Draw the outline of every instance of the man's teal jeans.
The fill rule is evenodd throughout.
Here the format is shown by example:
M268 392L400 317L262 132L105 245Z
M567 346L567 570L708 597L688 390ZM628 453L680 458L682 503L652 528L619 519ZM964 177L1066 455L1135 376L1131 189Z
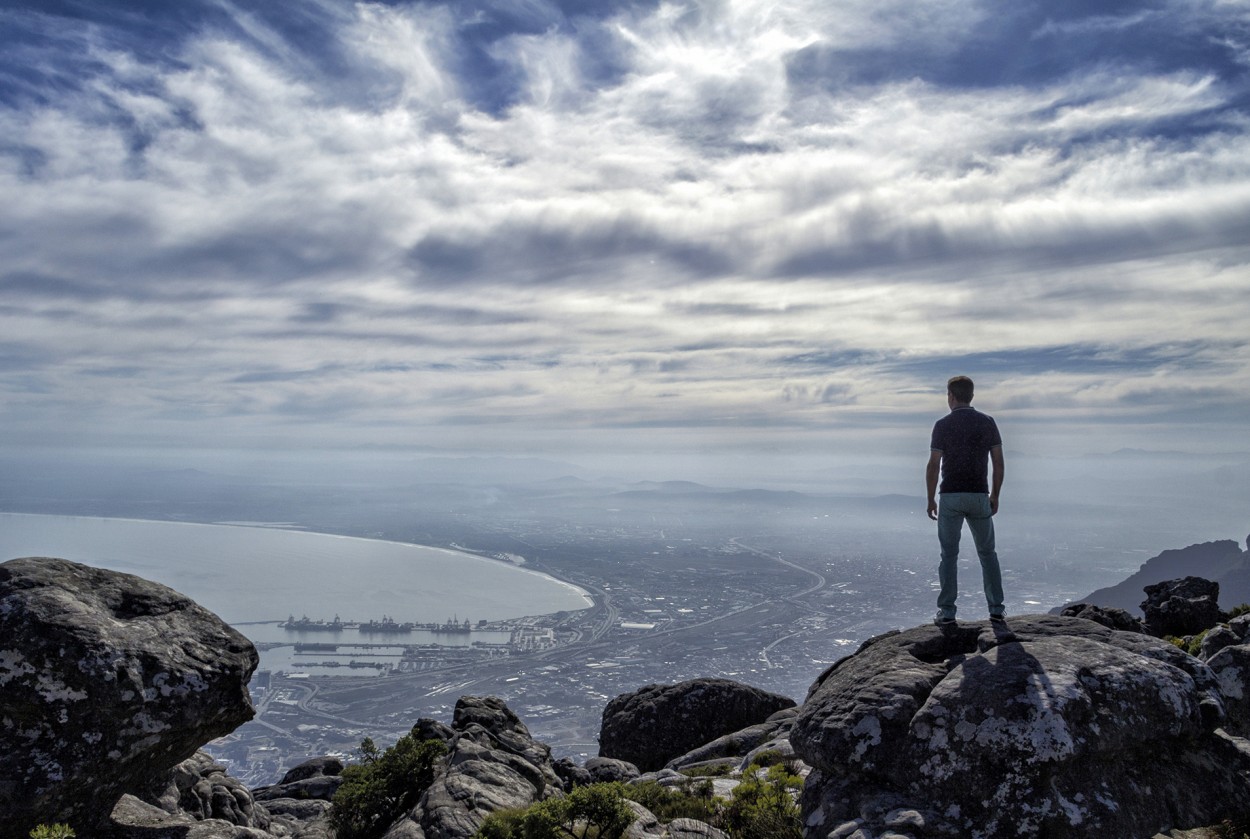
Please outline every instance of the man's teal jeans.
M983 585L990 616L1004 614L1004 600L1000 567L996 551L994 529L988 493L943 493L940 497L938 509L938 534L941 552L939 572L940 591L937 602L939 618L955 618L958 591L957 564L962 527L965 520L972 534L982 569Z

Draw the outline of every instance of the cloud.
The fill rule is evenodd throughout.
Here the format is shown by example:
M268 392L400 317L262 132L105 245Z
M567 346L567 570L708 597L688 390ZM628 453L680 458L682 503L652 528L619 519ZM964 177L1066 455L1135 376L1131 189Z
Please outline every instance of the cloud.
M765 446L773 429L845 432L908 428L933 411L932 394L954 370L973 372L1010 415L1071 421L1127 416L1164 425L1178 420L1161 380L1183 375L1189 402L1211 408L1205 428L1233 439L1246 430L1229 407L1250 383L1245 334L1250 248L1250 153L1246 117L1250 16L1240 3L1019 3L1002 10L971 2L568 2L360 3L321 0L294 8L258 3L99 4L0 10L0 254L1 420L29 439L134 431L164 438L391 442L422 428L449 442L456 424L507 426L499 444L620 429L671 429L677 446L695 429L743 429L743 439Z

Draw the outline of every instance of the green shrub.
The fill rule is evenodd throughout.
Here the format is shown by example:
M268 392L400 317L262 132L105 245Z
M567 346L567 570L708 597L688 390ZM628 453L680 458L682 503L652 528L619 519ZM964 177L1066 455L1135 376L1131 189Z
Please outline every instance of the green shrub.
M1229 621L1239 616L1250 612L1250 603L1244 603L1234 607L1226 613Z
M527 808L511 808L490 813L483 824L474 835L475 839L510 839L521 836L521 822Z
M419 741L410 733L384 752L380 752L370 737L363 740L360 749L362 763L344 768L343 783L335 794L330 819L339 839L375 839L383 834L392 822L413 806L432 782L436 763L447 751L440 740Z
M1183 637L1169 636L1165 636L1163 640L1167 641L1190 655L1195 656L1199 654L1202 641L1209 630L1205 630L1196 635Z
M626 803L620 783L602 783L578 787L566 796L547 799L522 810L505 810L490 815L474 835L475 839L618 839L634 820L634 813Z
M729 776L735 771L736 767L729 763L715 763L702 766L696 766L681 770L681 773L691 778L708 777L722 777Z
M743 774L742 780L733 792L732 799L723 814L723 827L735 839L801 839L803 835L796 796L802 785L802 780L790 772L784 763L777 763L765 769L754 762Z
M644 807L664 823L677 818L690 818L713 824L719 818L720 806L713 796L713 786L710 780L689 783L680 788L665 787L654 781L648 781L624 786L622 795Z
M801 839L802 833L796 796L803 783L791 770L793 761L782 760L766 768L753 762L727 803L714 796L711 780L691 781L681 787L665 787L653 781L624 785L619 783L595 784L579 787L565 797L548 799L521 811L502 811L489 817L475 835L475 839L618 839L633 821L634 813L625 803L626 798L646 808L663 823L678 818L692 818L724 830L734 839Z
M777 764L783 763L786 759L780 750L774 749L770 749L759 753L755 757L752 762L759 767L770 767Z
M75 831L67 825L58 823L52 825L42 824L30 831L29 835L30 839L74 839L76 835Z

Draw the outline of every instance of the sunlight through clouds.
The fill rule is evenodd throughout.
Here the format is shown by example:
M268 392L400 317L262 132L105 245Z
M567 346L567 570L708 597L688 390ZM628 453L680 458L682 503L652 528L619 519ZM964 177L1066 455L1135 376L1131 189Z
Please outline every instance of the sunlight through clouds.
M1154 440L1178 423L1199 424L1210 447L1244 447L1249 394L1250 190L1244 3L1162 3L1150 11L1063 10L1026 2L998 16L973 3L638 2L568 11L558 4L322 2L292 12L248 3L189 5L179 13L0 11L10 44L0 84L0 277L0 417L16 440L44 441L148 439L166 444L285 440L289 445L464 444L464 425L490 429L488 446L504 450L556 434L568 445L686 446L695 430L761 448L794 433L853 449L860 434L908 436L940 409L941 382L957 371L978 377L1002 422L1090 427L1131 420ZM1076 450L1126 446L1122 431L1072 440Z

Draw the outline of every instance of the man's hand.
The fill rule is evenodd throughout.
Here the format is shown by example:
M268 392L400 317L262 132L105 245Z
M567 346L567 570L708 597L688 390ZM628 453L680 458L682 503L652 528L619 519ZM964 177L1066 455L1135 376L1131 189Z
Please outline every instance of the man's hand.
M989 499L990 506L991 512L991 516L995 515L998 511L999 507L999 500L997 496L991 495Z
M938 517L937 513L938 509L937 503L933 498L928 501L927 511L928 517L932 520L936 521Z

